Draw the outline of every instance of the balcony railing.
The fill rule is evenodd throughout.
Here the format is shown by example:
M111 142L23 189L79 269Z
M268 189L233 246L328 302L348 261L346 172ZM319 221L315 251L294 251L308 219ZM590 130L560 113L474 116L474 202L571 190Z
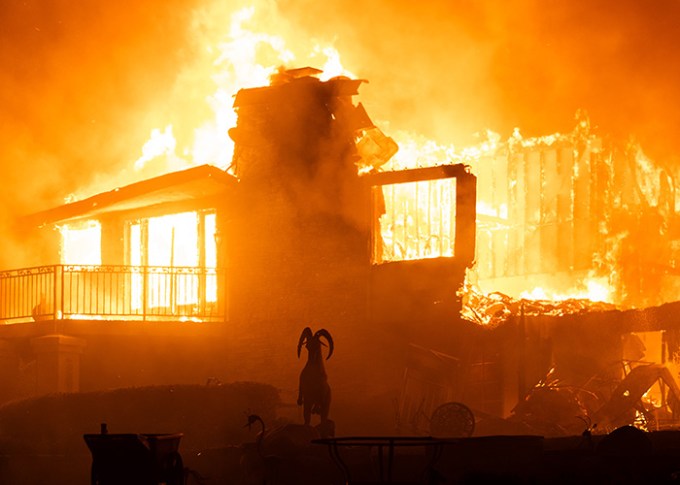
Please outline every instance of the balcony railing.
M223 272L215 268L197 267L51 265L0 272L0 320L4 323L16 323L37 320L81 319L102 320L168 321L224 321L226 317L226 280Z

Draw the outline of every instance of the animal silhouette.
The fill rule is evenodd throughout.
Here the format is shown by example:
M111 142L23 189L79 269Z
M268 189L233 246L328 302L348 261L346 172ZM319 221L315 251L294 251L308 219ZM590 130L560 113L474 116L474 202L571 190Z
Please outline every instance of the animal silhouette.
M302 346L306 347L308 354L307 361L300 374L297 404L302 405L305 425L310 425L312 414L319 414L322 427L328 421L331 399L331 389L328 381L321 349L325 344L321 341L322 337L327 341L328 353L326 360L333 354L334 344L331 334L325 329L320 329L314 334L310 327L305 327L299 339L297 349L298 358L300 357Z

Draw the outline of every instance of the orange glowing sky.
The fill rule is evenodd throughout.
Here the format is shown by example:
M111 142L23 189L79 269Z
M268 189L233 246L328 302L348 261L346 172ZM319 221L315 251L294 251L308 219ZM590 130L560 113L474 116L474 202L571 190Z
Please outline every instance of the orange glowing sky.
M408 0L341 0L326 2L311 0L261 0L254 3L270 17L286 20L286 32L296 34L296 46L317 40L334 46L340 52L344 67L371 82L361 88L361 99L374 119L390 122L384 130L401 129L417 132L438 141L463 145L474 142L474 133L489 128L507 137L517 125L527 137L571 130L576 108L586 108L602 132L623 136L633 133L660 163L678 162L680 122L680 51L676 48L680 3L676 0L512 1L434 0L415 2ZM211 113L204 94L211 92L211 78L187 80L187 67L206 54L193 13L212 4L221 4L222 11L247 5L246 1L172 0L135 2L50 0L7 0L0 3L0 92L2 110L0 136L1 176L7 185L2 194L4 211L25 212L60 204L65 194L76 191L96 176L117 173L133 164L151 130L172 123L179 138ZM221 20L208 14L213 24Z

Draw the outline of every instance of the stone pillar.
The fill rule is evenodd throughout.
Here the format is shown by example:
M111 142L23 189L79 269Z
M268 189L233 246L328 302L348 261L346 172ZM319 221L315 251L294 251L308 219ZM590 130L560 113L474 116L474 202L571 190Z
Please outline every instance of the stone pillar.
M4 339L0 339L0 403L5 402L10 399L17 397L15 393L17 389L17 381L19 373L19 358L16 351L10 341Z
M36 395L59 392L77 392L79 388L80 372L79 374L80 356L86 344L85 340L79 338L63 335L56 334L37 337L31 340L31 345L36 358Z

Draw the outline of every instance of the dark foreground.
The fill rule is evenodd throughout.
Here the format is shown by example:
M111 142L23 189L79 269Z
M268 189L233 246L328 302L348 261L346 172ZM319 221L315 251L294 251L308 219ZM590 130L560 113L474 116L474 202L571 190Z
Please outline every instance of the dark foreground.
M180 463L174 458L163 465L170 473L161 478L155 478L143 461L126 460L118 456L112 469L100 466L97 483L190 485L195 484L250 484L333 485L346 483L345 474L338 465L345 465L351 483L446 484L653 484L680 483L680 431L664 431L645 433L626 426L607 435L546 439L536 436L493 436L437 441L437 446L430 445L401 447L377 446L339 446L334 460L327 444L311 444L304 450L292 447L278 455L261 455L252 445L230 446L197 451L180 449ZM53 484L84 485L92 483L92 454L84 453L75 455L45 455L17 454L0 456L0 483L21 485L38 484ZM106 481L111 475L118 475L114 481Z

